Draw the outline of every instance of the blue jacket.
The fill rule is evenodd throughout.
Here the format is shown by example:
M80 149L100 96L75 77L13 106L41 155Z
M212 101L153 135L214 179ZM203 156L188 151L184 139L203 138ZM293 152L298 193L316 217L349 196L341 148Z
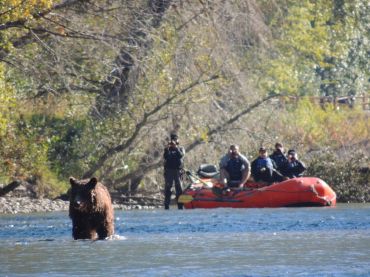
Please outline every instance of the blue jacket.
M273 175L275 166L273 161L268 157L265 158L259 157L252 162L251 172L253 177L256 182L261 181L268 182L272 182L273 180Z

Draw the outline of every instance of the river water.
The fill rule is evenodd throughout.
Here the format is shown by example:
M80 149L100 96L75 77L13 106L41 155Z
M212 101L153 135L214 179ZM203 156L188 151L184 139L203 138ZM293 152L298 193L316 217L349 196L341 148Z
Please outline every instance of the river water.
M238 276L370 276L370 205L342 205L332 208L225 209L201 210L185 210L115 211L116 236L112 240L102 241L74 241L71 237L71 223L66 212L0 216L0 276Z

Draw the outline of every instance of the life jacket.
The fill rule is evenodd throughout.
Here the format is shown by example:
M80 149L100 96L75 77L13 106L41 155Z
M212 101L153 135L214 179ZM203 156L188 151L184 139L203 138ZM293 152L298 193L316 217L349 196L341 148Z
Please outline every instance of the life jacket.
M287 162L287 157L283 154L278 152L274 152L270 157L275 163L278 169L280 169L285 165L283 164Z
M242 178L242 170L244 167L244 165L241 159L239 158L232 158L227 162L227 166L225 168L229 174L230 178L230 180L241 180Z

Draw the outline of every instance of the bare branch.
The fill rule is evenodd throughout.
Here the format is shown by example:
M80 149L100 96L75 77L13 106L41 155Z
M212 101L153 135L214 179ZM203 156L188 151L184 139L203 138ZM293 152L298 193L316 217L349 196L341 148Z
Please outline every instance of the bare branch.
M136 128L132 135L122 144L116 146L107 150L98 160L95 164L91 166L89 170L83 175L83 178L87 178L93 175L111 156L115 154L123 151L129 147L135 140L139 134L142 128L145 127L150 117L156 114L171 103L174 100L180 96L185 94L193 88L198 85L208 83L220 77L218 75L214 75L209 78L205 80L201 80L200 77L188 86L172 96L168 98L163 102L157 106L152 109L151 111L144 113L143 117L140 122L137 123Z
M269 100L278 96L277 94L268 95L268 96L250 105L246 108L227 120L216 127L212 129L207 132L207 136L211 137L216 134L225 129L234 123L242 117L250 113L261 105ZM134 178L138 178L138 176L142 176L151 171L160 167L163 163L162 159L159 159L153 163L145 165L141 165L135 170L113 181L116 183L122 183ZM204 142L202 139L199 138L195 140L188 146L185 149L187 153L193 150Z

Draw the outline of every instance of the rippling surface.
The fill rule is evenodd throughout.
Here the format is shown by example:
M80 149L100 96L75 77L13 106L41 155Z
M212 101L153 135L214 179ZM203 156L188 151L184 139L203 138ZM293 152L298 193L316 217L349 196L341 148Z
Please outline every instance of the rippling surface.
M160 210L144 211L115 211L116 236L110 241L74 241L71 237L71 224L67 213L47 213L27 215L0 215L0 276L370 276L370 205L340 205L335 208L290 208L268 209L229 209L169 211Z

